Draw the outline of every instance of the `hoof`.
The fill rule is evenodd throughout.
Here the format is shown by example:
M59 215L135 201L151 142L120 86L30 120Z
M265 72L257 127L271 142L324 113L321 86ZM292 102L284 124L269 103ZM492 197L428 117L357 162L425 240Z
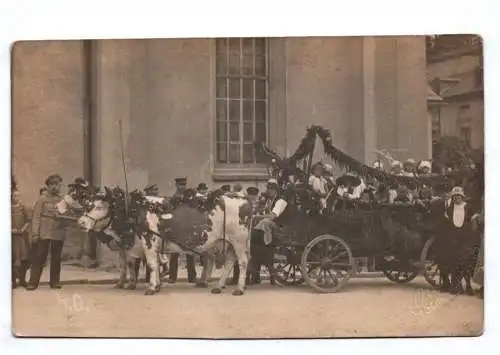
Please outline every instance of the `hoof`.
M135 290L136 288L136 284L129 284L127 287L128 290Z
M208 283L204 282L197 282L195 285L195 287L200 288L206 288L208 287Z
M155 293L155 291L151 289L148 288L145 292L144 294L147 295L154 295Z
M467 289L466 292L467 295L472 296L475 294L473 289Z
M232 295L236 296L240 296L244 294L243 290L237 289L233 291L232 294Z
M124 289L124 283L118 282L120 283L116 283L115 286L116 289Z
M160 292L161 286L159 285L155 287L155 292Z
M223 291L219 288L213 288L211 291L212 294L221 294L222 292Z

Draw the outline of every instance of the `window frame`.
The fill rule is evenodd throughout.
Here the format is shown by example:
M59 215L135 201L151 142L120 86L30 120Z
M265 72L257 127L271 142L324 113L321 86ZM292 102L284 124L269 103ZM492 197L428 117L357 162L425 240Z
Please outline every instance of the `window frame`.
M216 63L218 52L217 54L216 41L219 38L212 38L210 45L210 59L211 63L210 68L211 86L210 90L211 120L211 135L212 177L214 181L222 181L245 180L250 181L265 180L269 177L267 165L263 163L241 163L243 153L240 149L240 163L219 163L217 159L217 79L218 79ZM272 39L265 37L256 37L265 39L266 57L266 96L265 100L266 104L266 139L265 143L271 146L273 133L272 114L273 99L271 94L272 90L272 49ZM243 125L240 123L240 139L244 142L242 134ZM240 92L243 89L240 81ZM238 75L237 78L242 78L242 75ZM242 102L240 98L240 111ZM255 94L255 84L254 86L254 96ZM239 39L245 37L236 37ZM252 74L251 78L255 78Z

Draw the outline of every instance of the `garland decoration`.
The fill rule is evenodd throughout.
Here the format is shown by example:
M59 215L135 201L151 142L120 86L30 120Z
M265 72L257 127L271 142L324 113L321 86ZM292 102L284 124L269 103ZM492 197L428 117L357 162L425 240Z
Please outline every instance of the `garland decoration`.
M282 158L261 142L257 145L259 153L271 160L275 160L277 165L284 169L297 169L297 163L313 153L316 138L319 137L322 142L325 153L328 156L339 166L348 171L356 172L362 176L371 178L375 178L382 183L389 185L402 185L412 189L424 185L435 186L441 184L445 184L451 188L453 184L463 181L467 177L471 176L473 169L466 167L460 170L449 171L444 174L431 174L424 176L412 177L395 175L383 170L373 168L362 163L356 159L337 148L332 143L332 136L330 131L319 125L313 125L308 127L306 133L295 152L289 158ZM302 171L303 175L306 172Z

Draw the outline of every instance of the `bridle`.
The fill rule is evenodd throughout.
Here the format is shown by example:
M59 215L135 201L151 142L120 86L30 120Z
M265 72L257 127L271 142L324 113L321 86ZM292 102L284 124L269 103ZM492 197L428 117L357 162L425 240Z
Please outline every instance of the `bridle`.
M83 216L83 217L87 218L93 222L92 230L98 223L103 221L107 219L109 219L108 223L99 231L103 231L107 229L112 223L113 220L112 209L110 205L107 212L103 217L97 218L93 217L89 215L89 212L85 212Z

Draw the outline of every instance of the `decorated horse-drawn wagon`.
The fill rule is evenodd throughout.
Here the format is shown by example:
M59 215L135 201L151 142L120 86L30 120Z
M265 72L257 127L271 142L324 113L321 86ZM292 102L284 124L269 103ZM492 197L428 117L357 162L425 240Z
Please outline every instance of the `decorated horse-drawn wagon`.
M375 261L376 270L382 272L390 280L396 283L408 283L421 273L433 287L438 287L440 282L435 240L439 232L439 219L434 209L444 201L440 198L430 199L418 203L402 202L391 203L373 198L350 200L334 194L327 194L326 209L319 207L318 200L308 183L315 143L318 137L322 141L325 154L337 167L352 174L347 174L354 179L365 178L386 186L403 186L412 191L431 186L444 191L463 181L456 181L470 175L470 171L414 177L394 175L382 170L364 165L333 146L330 133L319 126L311 126L297 150L291 157L284 159L262 144L258 144L263 155L269 158L270 174L277 179L288 202L287 217L282 221L274 234L273 243L275 250L273 265L275 278L278 283L286 285L297 285L305 283L319 292L330 293L339 291L357 271L357 260L368 257Z

